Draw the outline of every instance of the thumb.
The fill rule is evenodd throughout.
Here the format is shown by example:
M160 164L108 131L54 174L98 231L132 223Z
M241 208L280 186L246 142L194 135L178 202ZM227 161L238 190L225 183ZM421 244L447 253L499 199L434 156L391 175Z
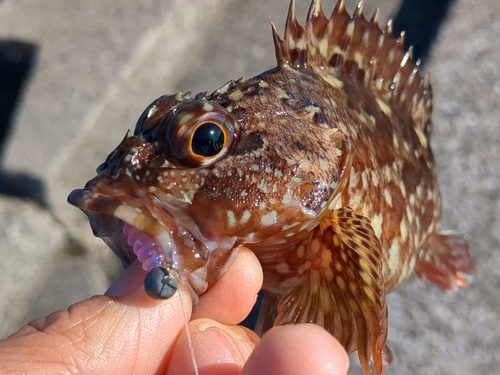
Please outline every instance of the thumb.
M138 374L164 372L169 359L174 342L184 326L185 319L190 320L192 302L188 292L181 287L177 293L182 297L159 302L153 300L146 295L143 288L145 273L137 262L132 265L126 271L104 296L96 296L78 303L65 310L57 311L44 318L38 319L30 323L6 340L0 342L0 370L15 371L23 373L58 373L73 372L89 374L94 373L110 373L123 374L132 372Z

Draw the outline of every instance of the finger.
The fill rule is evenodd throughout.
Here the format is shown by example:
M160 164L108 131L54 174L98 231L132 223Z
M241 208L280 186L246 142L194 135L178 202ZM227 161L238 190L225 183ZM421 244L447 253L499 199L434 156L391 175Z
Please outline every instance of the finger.
M113 284L104 294L111 297L122 297L126 295L130 295L139 290L144 284L144 279L148 273L142 269L142 265L139 261L134 261L126 270Z
M116 291L122 290L126 294L121 297L97 296L73 305L67 310L55 312L44 319L40 319L22 329L7 340L0 342L0 362L4 368L29 373L38 371L45 373L57 373L76 372L88 374L126 374L133 368L134 374L149 374L159 372L164 372L174 343L184 326L185 317L190 320L192 301L187 291L181 287L175 297L161 302L151 300L144 291L140 280L144 280L144 273L138 266L131 266L120 279L121 287L111 288L109 294L122 294Z
M237 257L226 273L214 286L201 296L200 300L193 313L193 319L207 317L225 324L233 325L240 323L250 312L256 301L258 292L262 286L263 278L262 269L258 260L252 251L246 248L241 248Z
M300 324L274 327L263 336L260 343L251 355L242 371L242 375L254 375L263 373L273 375L317 374L346 375L349 367L349 363L347 354L339 342L332 337L327 331L317 325L309 324Z
M240 374L241 369L255 347L259 340L256 334L249 329L239 326L227 326L210 319L198 319L189 323L189 328L190 336L188 337L184 329L175 345L168 368L167 375L185 373L194 373L194 366L198 367L200 374L204 375L213 374L227 375L232 374ZM189 339L191 339L192 350L191 351Z

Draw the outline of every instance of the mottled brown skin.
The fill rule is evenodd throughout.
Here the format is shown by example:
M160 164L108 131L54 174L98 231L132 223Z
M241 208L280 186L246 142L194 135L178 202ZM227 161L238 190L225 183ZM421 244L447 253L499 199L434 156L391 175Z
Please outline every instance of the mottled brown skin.
M307 71L299 72L289 69L284 69L259 76L271 87L263 93L268 98L275 98L273 102L283 102L279 93L286 92L290 98L286 101L297 103L309 102L320 108L319 115L305 112L307 120L300 124L310 132L319 127L337 129L342 136L350 141L354 151L348 186L342 193L336 207L352 207L355 213L369 218L382 246L384 264L384 286L390 291L406 278L413 268L418 252L427 238L436 228L439 219L440 207L439 193L430 149L419 140L410 117L402 111L392 110L389 116L382 112L373 94L362 86L354 85L347 79L342 81L342 88L334 88L320 77ZM296 159L314 156L315 160L312 164L313 175L319 176L322 172L317 161L323 159L328 162L328 157L315 151L322 148L322 144L313 144L309 148L300 140L282 138L283 134L278 127L274 136L288 146L288 153L278 153L285 156L291 153L304 154ZM399 243L399 251L391 255L399 257L395 267L390 267L390 247L395 243ZM301 111L300 104L277 107L280 112ZM401 238L401 226L406 226L407 235ZM256 125L247 124L249 131ZM271 131L264 133L273 136ZM287 127L294 124L282 124Z
M231 82L210 94L163 96L147 108L136 127L98 169L98 176L70 195L69 200L88 214L95 234L104 239L127 267L135 258L122 229L124 221L159 242L170 267L191 290L194 297L205 292L224 274L242 244L253 250L261 262L264 273L265 306L259 326L263 331L273 324L313 322L325 327L351 352L357 350L364 373L371 374L371 362L377 374L382 374L387 330L387 310L385 294L405 280L414 269L421 278L426 278L448 289L467 285L473 270L466 241L458 235L441 235L437 231L440 214L440 199L429 140L432 106L429 82L421 79L409 53L402 50L403 37L395 41L390 28L379 30L376 13L370 22L362 17L362 3L351 18L340 0L330 18L325 18L319 1L313 1L304 29L297 22L292 1L283 41L273 30L278 67L251 79ZM212 153L200 155L195 135L203 124L216 124L224 136L201 146L218 148Z
M428 144L421 141L415 130L416 126L402 108L393 107L389 114L384 113L368 91L360 89L351 84L344 84L345 95L350 99L349 107L353 112L353 126L346 125L351 136L353 147L356 150L349 188L342 195L341 206L352 207L356 213L369 218L382 247L384 266L384 284L387 291L391 291L411 273L418 253L429 236L436 230L440 215L440 197L432 154ZM369 113L374 119L366 118Z

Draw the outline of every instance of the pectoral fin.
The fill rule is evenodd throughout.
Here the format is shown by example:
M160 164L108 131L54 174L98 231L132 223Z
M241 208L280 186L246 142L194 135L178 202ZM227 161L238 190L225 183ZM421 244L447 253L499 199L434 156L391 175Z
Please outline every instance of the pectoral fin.
M383 355L387 333L387 308L383 284L381 247L368 218L354 214L351 209L343 208L334 211L319 225L299 247L298 252L303 258L301 271L302 275L297 283L283 295L278 305L278 315L274 325L294 323L315 323L322 326L338 339L348 352L358 351L360 362L365 375L371 374L370 362L372 358L376 374L382 374L383 366Z

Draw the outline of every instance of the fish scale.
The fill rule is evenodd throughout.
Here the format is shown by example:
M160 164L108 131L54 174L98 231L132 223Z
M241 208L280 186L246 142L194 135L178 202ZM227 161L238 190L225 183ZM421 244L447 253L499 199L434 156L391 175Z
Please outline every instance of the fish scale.
M103 239L120 258L126 268L137 258L127 241L124 225L134 226L133 232L162 249L166 264L147 263L150 270L146 289L153 298L170 298L148 289L147 285L159 285L155 275L186 284L195 301L223 276L243 245L253 251L263 266L265 299L257 328L260 334L275 324L319 323L342 343L348 352L357 352L365 375L383 372L384 361L390 363L390 350L387 347L387 305L385 295L401 284L411 273L454 291L458 286L467 286L472 278L473 266L466 240L460 234L439 232L441 201L430 143L433 98L428 77L421 79L418 62L413 62L412 52L403 50L404 33L395 40L391 22L382 31L378 25L378 10L368 21L363 15L361 1L351 17L340 0L330 17L324 16L320 1L312 1L304 27L298 23L293 0L290 5L283 40L272 26L277 67L252 78L231 81L209 95L191 93L160 96L143 112L132 134L129 133L98 169L98 175L83 188L73 191L67 200L87 213L95 234Z

